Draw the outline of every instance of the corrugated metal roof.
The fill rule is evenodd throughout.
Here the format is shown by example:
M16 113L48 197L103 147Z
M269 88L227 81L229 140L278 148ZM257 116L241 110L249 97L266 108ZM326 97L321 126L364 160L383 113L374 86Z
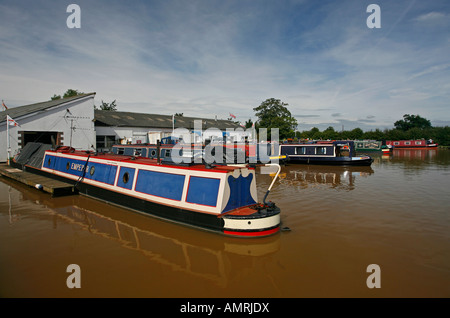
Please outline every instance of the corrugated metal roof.
M20 118L22 116L30 114L37 112L69 102L75 100L91 95L95 95L97 93L90 93L88 94L83 94L71 97L56 100L52 100L44 102L9 108L7 110L0 112L0 122L6 121L6 115L8 115L15 120Z
M113 111L95 110L95 124L101 126L126 127L161 128L173 128L172 115L167 115L153 114L129 112ZM72 101L81 98L91 95L95 95L97 93L88 93L79 95L72 97L57 100L53 100L27 105L10 108L0 113L0 122L6 121L6 114L16 120L22 116L34 113ZM194 124L195 120L202 120L202 129L215 128L222 130L239 128L241 126L229 120L218 120L206 118L197 118L193 117L175 116L175 128L180 128L195 129Z
M101 126L124 127L164 128L173 128L172 115L165 115L115 111L95 110L95 124ZM194 120L202 120L202 129L215 128L223 130L227 128L235 129L241 126L229 120L219 120L203 118L176 116L175 119L175 128L181 128L194 129Z

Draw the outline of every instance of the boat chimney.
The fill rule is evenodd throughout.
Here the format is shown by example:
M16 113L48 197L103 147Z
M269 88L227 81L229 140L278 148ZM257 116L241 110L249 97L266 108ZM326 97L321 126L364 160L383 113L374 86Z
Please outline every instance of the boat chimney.
M157 141L157 164L160 164L160 153L161 143L159 139Z

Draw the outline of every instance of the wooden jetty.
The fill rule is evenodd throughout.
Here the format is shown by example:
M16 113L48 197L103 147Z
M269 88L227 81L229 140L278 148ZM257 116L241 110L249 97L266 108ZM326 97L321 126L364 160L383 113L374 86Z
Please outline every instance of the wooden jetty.
M51 194L53 196L59 196L77 194L78 192L72 184L60 181L43 176L20 170L9 165L5 164L0 164L0 174L6 177Z

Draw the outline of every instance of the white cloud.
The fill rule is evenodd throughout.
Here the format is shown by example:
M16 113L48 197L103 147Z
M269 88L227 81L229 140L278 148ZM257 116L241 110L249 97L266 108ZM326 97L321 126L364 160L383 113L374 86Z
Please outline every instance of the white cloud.
M358 118L373 119L372 126L391 125L405 113L420 113L425 105L430 119L450 118L449 110L442 107L449 96L449 41L441 41L443 35L437 38L434 29L417 26L426 21L440 21L449 14L429 8L412 18L414 6L382 3L382 30L367 29L365 6L358 1L322 4L310 1L263 4L230 0L226 1L179 1L145 2L127 5L120 1L78 1L82 11L82 27L78 31L65 26L66 13L64 4L55 5L39 1L18 1L0 5L5 17L0 22L0 97L19 106L23 101L36 102L45 100L70 88L86 92L97 92L96 100L117 101L119 110L169 114L181 111L187 116L227 117L230 111L243 121L254 116L253 109L267 98L278 98L289 104L289 110L311 124L334 123L339 127L344 119L358 125ZM411 20L416 28L413 33L408 28ZM33 10L24 10L30 4Z

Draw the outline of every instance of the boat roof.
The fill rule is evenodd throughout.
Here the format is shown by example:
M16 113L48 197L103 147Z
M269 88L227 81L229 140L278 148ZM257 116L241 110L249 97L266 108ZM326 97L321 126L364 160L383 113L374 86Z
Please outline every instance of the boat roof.
M286 143L281 145L328 145L349 144L354 144L354 141L350 140L318 140L316 141L300 142L294 143L296 142L290 143Z
M166 167L181 169L197 170L213 172L225 172L232 171L243 168L254 169L248 165L226 165L214 164L209 167L205 166L205 164L196 163L190 164L182 164L170 163L162 162L158 164L157 159L154 159L145 157L135 156L119 155L108 153L98 153L87 151L75 150L73 149L47 150L46 153L51 153L49 152L66 154L72 156L77 156L85 158L93 158L108 161L124 162L127 163Z

